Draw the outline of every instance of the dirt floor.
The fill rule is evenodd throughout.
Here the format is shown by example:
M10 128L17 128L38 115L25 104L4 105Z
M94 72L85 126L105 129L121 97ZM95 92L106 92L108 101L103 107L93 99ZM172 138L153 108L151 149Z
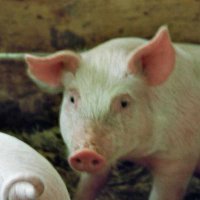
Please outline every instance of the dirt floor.
M105 188L100 195L98 199L99 200L147 200L151 186L151 177L148 171L141 167L129 162L121 162L114 168L111 175L108 183ZM18 131L13 131L5 130L10 134L15 136L29 144L36 149L43 155L53 164L60 174L64 180L68 188L70 194L72 197L76 189L76 185L78 181L78 177L70 168L67 163L66 158L65 146L61 137L58 127L53 127L46 130L38 131L36 127L35 131L31 130L30 132L26 130L19 133ZM185 198L187 200L200 200L200 179L193 177Z

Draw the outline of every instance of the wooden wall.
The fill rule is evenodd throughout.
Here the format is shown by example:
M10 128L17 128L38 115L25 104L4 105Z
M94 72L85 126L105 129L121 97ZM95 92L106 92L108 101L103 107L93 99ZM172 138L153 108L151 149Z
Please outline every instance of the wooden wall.
M158 28L163 24L168 24L174 41L193 42L200 43L200 0L109 0L22 0L0 0L0 52L15 52L38 51L47 52L65 48L79 49L91 47L101 42L113 37L136 36L150 38Z

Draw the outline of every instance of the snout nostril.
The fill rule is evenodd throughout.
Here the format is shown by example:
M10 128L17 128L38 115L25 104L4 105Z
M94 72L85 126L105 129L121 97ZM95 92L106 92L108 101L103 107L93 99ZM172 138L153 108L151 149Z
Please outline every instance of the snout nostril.
M97 161L96 159L92 161L93 166L94 165L98 165L100 163L98 159Z
M77 158L75 161L78 163L81 163L81 159Z

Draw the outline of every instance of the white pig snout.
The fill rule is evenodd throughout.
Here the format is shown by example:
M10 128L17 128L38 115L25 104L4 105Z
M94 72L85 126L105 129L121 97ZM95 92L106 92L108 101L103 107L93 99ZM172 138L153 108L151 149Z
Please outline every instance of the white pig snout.
M106 163L106 161L104 157L96 152L86 148L81 150L80 150L76 152L71 156L69 158L69 163L71 166L73 168L78 171L92 173L97 173L103 169Z

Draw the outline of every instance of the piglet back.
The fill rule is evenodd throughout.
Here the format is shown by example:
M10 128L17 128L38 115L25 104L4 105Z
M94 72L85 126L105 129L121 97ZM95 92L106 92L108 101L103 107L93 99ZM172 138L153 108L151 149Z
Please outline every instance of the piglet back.
M37 176L39 175L32 174L29 172L22 172L24 173L19 173L4 181L1 188L0 195L0 199L3 200L37 200L43 194L45 187L44 189L44 184L40 177Z

